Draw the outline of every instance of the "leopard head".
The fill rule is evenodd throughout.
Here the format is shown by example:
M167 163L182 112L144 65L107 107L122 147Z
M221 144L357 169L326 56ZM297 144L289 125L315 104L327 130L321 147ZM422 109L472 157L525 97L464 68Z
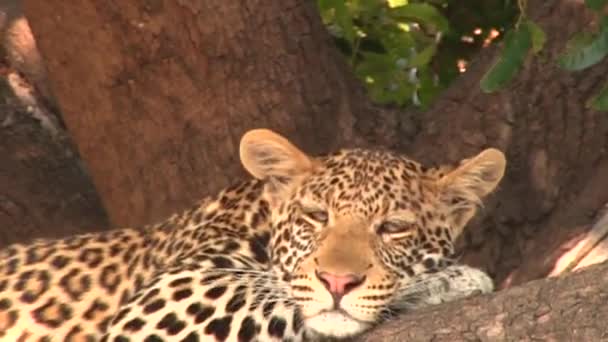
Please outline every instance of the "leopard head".
M496 188L504 173L506 162L503 153L495 149L487 149L457 166L438 169L425 169L419 164L393 152L359 149L351 149L327 156L315 158L303 153L286 139L269 130L251 130L242 137L240 154L243 165L255 177L265 181L265 193L271 205L273 233L271 240L272 265L275 272L287 283L293 299L301 311L306 327L321 335L344 338L360 333L379 321L392 303L399 299L400 292L415 276L444 268L453 262L455 240L476 211L482 198Z

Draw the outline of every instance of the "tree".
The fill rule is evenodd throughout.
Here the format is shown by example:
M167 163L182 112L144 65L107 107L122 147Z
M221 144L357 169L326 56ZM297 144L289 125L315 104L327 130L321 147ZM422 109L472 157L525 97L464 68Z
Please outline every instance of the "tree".
M517 284L546 275L567 244L573 244L599 210L608 200L608 161L606 157L608 118L606 114L586 108L585 104L604 84L608 65L606 61L589 70L577 73L565 71L557 66L556 60L562 53L569 37L594 24L594 15L580 3L557 1L528 1L528 13L547 33L547 42L540 56L529 60L508 89L488 96L479 89L479 80L495 60L498 51L488 49L477 58L465 76L458 80L423 117L424 124L411 149L414 156L436 160L439 148L443 151L443 156L459 156L486 144L495 145L507 151L507 157L510 165L494 204L486 207L478 225L472 225L467 238L470 248L477 251L470 254L471 258L486 259L483 263L502 287ZM451 142L437 147L436 141ZM569 18L567 26L562 20L565 15Z
M0 88L0 224L3 228L0 232L0 246L37 237L54 237L101 229L109 223L89 178L82 170L79 158L53 106L50 91L28 24L21 12L19 2L3 1L0 5Z
M20 88L25 98L14 95L10 85L5 79L0 79L0 224L3 228L0 232L0 246L37 237L56 237L88 231L98 230L107 226L108 222L100 201L90 180L80 167L80 161L73 145L60 127L49 124L46 128L40 124L40 118L50 113L37 110L29 111L27 106L22 105L23 101L37 103L34 99L28 96L26 89ZM10 81L19 82L17 74L12 71L9 75ZM18 84L10 82L14 87Z
M386 324L359 339L361 341L385 341L389 342L410 341L435 341L440 342L463 341L605 341L608 337L608 330L604 324L608 315L608 308L605 304L608 298L608 294L602 284L608 279L608 264L594 266L582 272L555 279L535 281L487 296L478 297L420 310L410 315L405 315L400 319Z
M593 25L594 16L579 3L566 0L528 1L528 15L547 32L547 42L539 57L529 60L509 88L492 95L481 92L478 82L496 58L497 49L487 49L476 58L465 75L455 82L427 112L381 107L371 104L335 49L311 2L294 0L246 2L229 0L190 3L153 1L114 3L82 0L78 2L46 1L25 1L25 10L49 71L49 79L62 110L64 120L86 164L113 225L131 225L154 221L221 187L241 173L236 156L236 139L248 128L263 126L279 130L314 154L349 145L379 145L403 151L427 163L452 162L490 145L506 150L510 165L503 186L471 227L462 242L468 252L464 260L488 270L503 287L545 276L567 242L572 243L585 229L599 208L608 201L608 161L606 154L608 135L608 116L585 107L585 101L600 89L608 68L607 61L578 74L559 70L554 61L564 48L567 37Z
M61 1L25 2L25 9L34 31L39 33L38 43L46 61L54 91L62 107L64 119L90 171L113 225L135 225L161 219L177 209L189 205L204 194L220 189L241 173L235 144L248 127L263 126L280 129L313 152L323 152L352 140L354 113L364 113L365 96L351 96L360 91L342 65L312 5L295 1L262 1L255 3L219 0L202 2L189 6L173 1L144 1L121 3L82 1L77 5ZM77 7L79 15L72 15Z

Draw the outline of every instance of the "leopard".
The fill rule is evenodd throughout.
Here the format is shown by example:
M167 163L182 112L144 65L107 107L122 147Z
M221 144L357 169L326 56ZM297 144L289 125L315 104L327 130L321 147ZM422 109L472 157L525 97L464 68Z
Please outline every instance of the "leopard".
M493 281L486 272L460 262L454 243L481 206L482 200L496 189L507 167L503 152L491 147L457 163L428 168L400 153L386 149L353 148L314 157L306 154L286 138L271 130L260 128L245 132L238 147L242 165L253 177L234 184L159 223L10 245L0 251L0 340L5 341L183 341L296 341L341 340L356 337L388 320L418 309L493 291Z

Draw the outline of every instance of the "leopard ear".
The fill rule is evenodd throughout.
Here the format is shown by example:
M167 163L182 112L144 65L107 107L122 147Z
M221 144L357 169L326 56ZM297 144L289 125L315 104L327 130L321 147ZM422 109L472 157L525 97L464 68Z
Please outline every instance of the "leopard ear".
M476 156L469 159L464 159L460 165L444 176L437 181L440 193L440 198L450 210L452 221L457 234L459 234L464 226L472 217L475 213L477 208L481 203L482 198L494 190L504 175L506 164L506 160L504 154L500 151L494 148L490 148L483 151Z
M268 181L269 189L275 193L290 188L304 176L309 174L313 171L314 165L314 160L301 151L287 140L287 139L272 131L267 129L254 129L244 134L240 143L240 159L245 169L256 178Z

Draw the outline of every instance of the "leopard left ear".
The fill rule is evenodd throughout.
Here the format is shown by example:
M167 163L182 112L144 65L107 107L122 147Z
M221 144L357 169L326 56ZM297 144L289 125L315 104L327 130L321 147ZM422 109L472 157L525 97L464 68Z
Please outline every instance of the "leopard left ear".
M243 165L248 172L256 178L266 180L268 185L268 189L275 195L279 195L283 192L292 188L304 177L312 172L315 164L313 159L300 150L279 134L267 129L254 129L244 134L240 143L240 158Z
M504 175L506 164L506 160L504 154L499 150L490 148L483 151L473 158L463 160L459 166L441 178L437 182L441 199L450 210L453 223L456 235L460 233L462 229L475 213L477 208L481 203L482 198L494 190Z

